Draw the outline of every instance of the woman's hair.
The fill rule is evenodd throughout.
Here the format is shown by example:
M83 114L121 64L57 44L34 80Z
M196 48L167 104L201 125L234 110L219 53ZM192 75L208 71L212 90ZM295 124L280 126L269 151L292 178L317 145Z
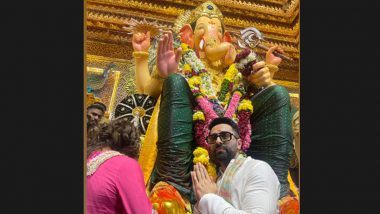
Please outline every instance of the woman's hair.
M107 123L100 125L100 129L98 134L97 134L96 138L92 139L88 142L87 151L87 158L93 151L101 149L105 147L109 147L113 150L117 151L137 160L139 155L140 149L140 134L137 128L126 118L113 119L108 125Z
M100 131L100 127L98 126L91 126L87 127L87 145L89 145L92 141L96 140L98 135Z

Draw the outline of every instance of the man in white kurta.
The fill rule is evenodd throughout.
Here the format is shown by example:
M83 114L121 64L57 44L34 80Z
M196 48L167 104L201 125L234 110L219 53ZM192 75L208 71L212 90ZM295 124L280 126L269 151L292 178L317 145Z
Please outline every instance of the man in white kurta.
M239 131L237 126L230 118L217 118L209 125L210 134L207 140L210 145L210 155L212 160L219 165L220 172L216 184L209 177L205 168L201 163L194 166L194 171L191 172L195 194L198 202L195 208L195 213L210 214L245 213L260 214L275 214L279 213L278 206L278 202L280 194L280 184L278 179L270 165L263 161L253 159L244 155L240 152L241 146L241 141L239 138Z

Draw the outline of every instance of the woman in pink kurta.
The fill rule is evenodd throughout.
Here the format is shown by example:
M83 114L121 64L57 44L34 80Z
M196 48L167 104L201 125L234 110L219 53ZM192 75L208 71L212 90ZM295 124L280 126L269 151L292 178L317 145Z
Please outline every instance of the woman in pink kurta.
M140 146L138 130L126 119L118 119L113 121L108 125L103 126L97 139L96 139L88 145L86 188L86 206L87 214L152 214L152 205L148 198L146 193L142 171L138 163L134 158L137 159Z

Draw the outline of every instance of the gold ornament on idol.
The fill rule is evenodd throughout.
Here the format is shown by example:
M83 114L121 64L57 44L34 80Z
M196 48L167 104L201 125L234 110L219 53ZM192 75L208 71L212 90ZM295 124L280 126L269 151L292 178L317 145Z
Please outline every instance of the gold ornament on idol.
M210 18L219 18L222 23L223 23L223 16L221 12L215 4L210 1L207 1L196 8L192 11L190 19L188 23L190 23L194 22L198 19L203 16Z

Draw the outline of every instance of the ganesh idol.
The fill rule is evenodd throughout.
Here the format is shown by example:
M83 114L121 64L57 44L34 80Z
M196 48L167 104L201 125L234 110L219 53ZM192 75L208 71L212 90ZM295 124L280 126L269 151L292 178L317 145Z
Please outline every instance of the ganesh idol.
M157 98L157 103L153 112L143 144L139 162L143 169L145 181L151 192L151 197L158 197L159 190L170 192L174 196L163 201L163 205L155 204L159 210L161 205L173 210L186 210L188 205L196 203L192 189L190 172L193 166L194 150L198 147L208 150L206 139L209 121L217 117L228 117L234 119L240 127L240 136L243 141L242 148L248 156L265 161L271 166L277 175L281 185L280 199L290 194L288 178L288 169L293 147L292 140L292 129L289 94L285 88L274 83L273 78L282 59L274 55L274 51L283 52L281 48L274 46L267 51L265 59L261 59L250 49L239 50L233 43L233 38L224 25L222 14L214 3L207 1L191 11L187 11L178 18L172 30L163 32L160 38L151 42L151 32L134 32L132 43L134 50L133 55L136 68L136 84L137 92Z

